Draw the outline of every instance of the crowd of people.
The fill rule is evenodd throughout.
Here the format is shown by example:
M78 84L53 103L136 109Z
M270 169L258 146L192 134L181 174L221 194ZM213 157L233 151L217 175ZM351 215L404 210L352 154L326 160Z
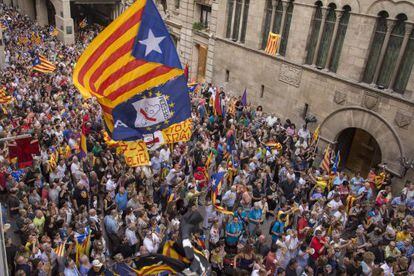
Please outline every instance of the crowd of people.
M71 73L77 58L85 47L101 29L99 25L91 25L77 32L76 44L64 46L50 31L10 7L0 6L0 19L7 28L3 30L6 60L0 76L0 84L14 100L1 108L1 136L10 139L0 145L0 192L7 209L4 213L7 258L11 275L120 275L117 264L126 264L133 269L141 257L162 252L164 244L178 239L181 220L189 210L199 210L204 220L190 238L209 261L214 275L412 275L414 271L414 183L409 181L399 194L392 194L390 177L377 178L384 172L373 169L365 179L359 174L339 170L334 173L322 170L314 161L318 145L305 123L297 127L288 119L282 119L244 102L241 97L231 96L223 88L201 83L192 96L193 133L190 142L164 146L151 152L151 166L131 168L126 165L121 154L107 141L99 106L92 100L84 100L71 83ZM40 151L30 166L23 168L8 156L8 147L15 136L28 134L39 143ZM45 56L57 66L56 71L50 74L32 71L32 52ZM80 132L87 133L87 156L80 155ZM219 191L211 180L218 173L225 173ZM221 97L221 116L215 112L215 96ZM82 249L78 248L78 239L89 240L89 245ZM32 38L34 33L41 41L21 38Z

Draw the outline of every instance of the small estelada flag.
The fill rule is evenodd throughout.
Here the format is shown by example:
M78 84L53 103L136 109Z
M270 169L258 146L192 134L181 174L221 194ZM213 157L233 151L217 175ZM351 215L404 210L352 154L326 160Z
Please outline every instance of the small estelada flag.
M41 55L35 55L32 62L33 67L33 71L34 70L45 73L51 73L55 71L56 70L56 66L51 63L51 62L47 60L47 58Z
M88 25L87 20L85 17L79 24L79 27L82 29L86 27Z
M275 56L278 51L278 49L280 45L281 36L278 34L277 34L270 32L268 38L267 45L265 49L265 52L271 55Z

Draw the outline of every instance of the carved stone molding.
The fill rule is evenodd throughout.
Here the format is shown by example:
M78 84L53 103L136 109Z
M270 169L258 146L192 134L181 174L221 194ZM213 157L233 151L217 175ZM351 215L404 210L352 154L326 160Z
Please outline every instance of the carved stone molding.
M346 103L346 99L347 97L346 93L341 92L339 91L335 91L334 99L333 99L336 104L340 105L344 105Z
M302 68L301 68L287 64L282 64L279 79L281 81L294 86L299 87L301 81L302 73Z
M412 120L412 116L407 115L399 111L397 111L395 118L395 122L398 127L407 129L409 125L410 125Z
M369 92L365 92L362 103L362 106L370 110L377 110L380 102L380 97L378 94Z

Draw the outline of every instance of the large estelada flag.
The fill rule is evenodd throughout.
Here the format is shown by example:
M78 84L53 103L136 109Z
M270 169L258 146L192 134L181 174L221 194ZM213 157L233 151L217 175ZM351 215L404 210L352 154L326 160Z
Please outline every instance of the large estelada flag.
M137 0L121 15L115 20L95 38L80 57L74 70L73 79L74 83L85 98L96 97L103 110L105 123L110 134L113 139L126 141L141 140L144 136L180 123L188 119L191 114L191 109L186 78L173 42L165 25L155 5L152 0Z

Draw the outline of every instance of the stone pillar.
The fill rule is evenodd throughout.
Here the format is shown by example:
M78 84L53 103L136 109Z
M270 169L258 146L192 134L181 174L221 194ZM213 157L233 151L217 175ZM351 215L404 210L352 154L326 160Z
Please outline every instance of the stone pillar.
M2 34L3 33L1 27L0 29L0 69L4 68L5 66L5 50L4 43L3 39Z
M277 56L280 56L279 52L280 50L280 44L283 37L283 33L284 33L286 19L287 9L289 3L285 1L282 1L283 12L282 15L280 30L280 37L279 46L277 50Z
M234 0L233 7L231 24L230 35L229 39L232 39L233 35L235 20L235 15L237 3L237 0Z
M285 57L286 59L300 64L304 63L306 55L306 50L307 38L310 31L313 13L315 8L312 6L300 5L295 2L293 2L294 7L291 22L288 42L287 49Z
M385 53L387 49L389 40L392 30L393 24L394 26L394 21L390 20L387 20L387 30L386 35L383 42L378 62L376 66L376 68L372 82L372 85L375 85L378 79L382 64L384 59Z
M338 29L342 14L342 10L337 10L335 11L336 15L336 19L333 32L331 43L328 52L327 61L325 65L325 69L328 71L331 63L331 59L334 45L336 40L337 34Z
M403 41L400 50L395 67L394 71L392 74L392 75L389 87L391 89L393 89L397 76L398 72L400 66L406 49L413 26L414 25L410 24L407 23L405 27L405 31Z
M243 27L243 23L244 15L243 17L245 10L245 0L243 0L242 3L242 5L240 17L240 21L239 28L237 36L237 41L240 42L241 38L242 31ZM246 27L247 29L247 26Z
M39 24L39 25L44 26L49 24L48 19L47 8L46 4L46 0L36 0L36 19Z
M70 5L70 1L68 0L60 0L60 5L59 7L55 7L56 11L55 19L57 27L59 31L58 38L65 44L73 44L75 40L74 35L74 23L72 17L71 19Z
M269 27L270 32L274 31L272 29L274 23L276 10L277 2L276 0L272 0L272 12L270 24L270 29ZM263 35L267 35L269 34L265 34Z
M321 41L321 40L325 26L326 19L327 15L327 8L323 7L322 10L322 16L321 25L319 29L317 44L316 45L314 55L312 61L312 65L315 66L318 54Z
M248 20L247 24L246 31L245 43L246 47L254 49L261 49L262 41L263 24L266 1L264 0L251 0L249 6Z

